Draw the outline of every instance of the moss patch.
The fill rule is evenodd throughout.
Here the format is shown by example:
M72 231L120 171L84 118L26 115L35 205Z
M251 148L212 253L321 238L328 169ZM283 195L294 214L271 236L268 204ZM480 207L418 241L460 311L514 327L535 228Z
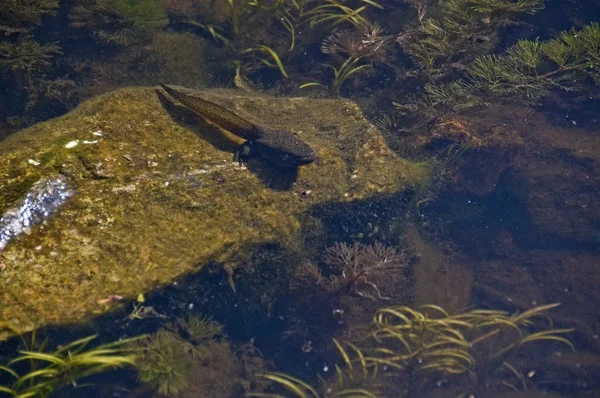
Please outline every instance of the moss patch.
M319 159L312 164L300 168L295 178L258 159L242 169L232 161L232 151L239 140L196 120L187 119L192 125L182 123L179 110L163 106L153 88L131 88L117 91L85 102L68 115L25 129L0 143L0 209L6 209L37 180L55 175L65 176L75 193L62 208L27 234L18 237L0 253L0 327L9 325L16 331L26 331L40 325L77 322L109 310L113 304L100 304L101 300L116 294L129 298L160 285L168 284L181 275L197 270L209 261L226 261L234 266L244 260L245 246L271 242L299 250L300 227L307 222L310 207L327 202L345 202L398 192L427 178L427 170L398 157L389 150L379 132L364 119L358 107L350 101L266 97L229 90L203 91L203 96L266 126L291 129L317 151ZM7 327L0 330L0 339L9 335ZM65 145L75 139L79 144L69 149Z

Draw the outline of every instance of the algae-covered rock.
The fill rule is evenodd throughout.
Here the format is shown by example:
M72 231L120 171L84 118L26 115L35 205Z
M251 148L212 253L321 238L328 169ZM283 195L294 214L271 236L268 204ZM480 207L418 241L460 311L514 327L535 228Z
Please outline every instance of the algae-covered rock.
M364 119L358 107L350 101L254 96L230 90L203 91L202 96L267 127L290 129L317 150L318 160L293 172L279 169L259 159L251 161L246 169L232 162L232 153L241 140L193 118L166 102L151 87L120 90L85 102L70 114L26 129L0 143L0 214L12 214L42 181L61 181L70 195L40 223L29 226L7 244L0 254L0 337L45 324L76 322L108 310L111 305L109 297L121 296L129 298L200 268L209 261L225 261L234 266L244 259L244 247L270 242L298 250L300 229L313 205L329 202L345 202L396 193L426 177L426 170L400 158L390 151L379 132Z

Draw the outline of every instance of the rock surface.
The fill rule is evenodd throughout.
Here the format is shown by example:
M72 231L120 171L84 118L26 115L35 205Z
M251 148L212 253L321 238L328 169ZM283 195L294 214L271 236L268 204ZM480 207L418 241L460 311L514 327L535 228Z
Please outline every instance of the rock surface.
M40 181L58 178L69 186L69 198L40 223L25 228L23 233L12 239L0 253L0 339L44 325L77 322L110 309L115 297L131 298L154 287L170 283L180 276L197 270L210 261L225 261L234 266L244 260L244 247L271 242L290 247L300 246L300 230L311 206L328 202L344 202L394 194L414 184L421 184L428 174L426 169L398 157L388 148L378 130L365 121L358 107L350 101L267 97L226 90L207 90L201 95L255 122L276 128L288 128L316 149L319 158L313 164L301 167L296 174L278 169L258 159L242 169L230 159L240 140L192 117L183 110L165 101L151 88L122 89L87 101L65 116L36 125L11 136L0 144L0 214L10 213Z

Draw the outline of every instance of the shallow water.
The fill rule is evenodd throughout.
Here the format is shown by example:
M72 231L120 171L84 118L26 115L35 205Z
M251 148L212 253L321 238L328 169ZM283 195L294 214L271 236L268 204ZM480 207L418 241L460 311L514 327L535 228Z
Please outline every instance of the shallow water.
M0 395L87 397L240 397L247 396L324 397L351 391L358 397L594 397L600 394L598 286L600 282L600 138L597 119L600 46L599 6L593 1L429 1L425 0L339 1L74 0L62 3L51 1L0 4L0 337ZM282 168L261 157L261 151L285 159L285 145L256 151L236 133L235 123L291 133L316 151L316 161L296 168ZM159 83L176 85L236 115L231 121L205 120L158 89ZM100 361L107 367L94 368L92 348L115 343ZM23 350L53 353L53 357L23 357ZM85 344L76 341L92 334L98 336ZM239 148L243 164L232 158ZM47 377L29 372L45 368Z

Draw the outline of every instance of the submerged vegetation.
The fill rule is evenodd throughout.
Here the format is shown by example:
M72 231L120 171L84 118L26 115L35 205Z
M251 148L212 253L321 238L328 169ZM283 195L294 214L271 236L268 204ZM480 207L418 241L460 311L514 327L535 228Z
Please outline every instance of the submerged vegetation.
M432 396L441 382L458 396L486 396L492 392L529 389L529 382L513 361L518 360L518 353L523 351L531 343L556 342L574 349L572 343L562 335L574 329L555 329L547 312L559 305L549 304L511 315L504 311L492 310L477 310L451 315L438 306L427 305L415 310L405 306L382 308L375 313L370 334L358 343L334 343L342 359L341 365L335 365L335 374L328 379L321 378L321 387L315 387L295 377L280 373L270 373L257 375L273 381L296 398L313 398L341 396L372 397L388 396L385 392L389 392L395 397ZM279 396L262 393L256 393L250 396L260 397Z
M496 101L537 104L539 99L547 95L554 89L569 91L582 89L588 80L600 84L600 24L593 23L579 30L573 29L562 33L555 39L546 41L534 40L521 40L506 50L504 55L483 55L474 59L467 68L465 77L448 83L427 83L422 96L414 98L411 104L396 104L397 109L405 111L416 111L422 114L434 114L445 111L459 110Z
M195 316L191 316L185 319L180 319L151 335L148 339L136 341L131 348L140 354L137 364L139 380L149 385L160 394L165 395L177 394L190 385L194 370L195 361L202 358L206 353L206 346L218 337L223 335L223 329L221 325L209 318L202 318Z
M63 111L85 95L89 84L108 85L97 80L119 81L116 76L110 77L111 63L125 62L122 69L132 68L149 48L148 44L160 31L188 32L205 41L207 65L197 65L198 69L209 67L220 78L248 91L263 86L285 93L312 93L333 96L348 95L369 97L373 85L382 89L375 95L373 105L385 101L383 112L378 106L379 117L401 119L405 129L415 123L419 125L444 114L496 102L522 102L535 105L554 90L584 90L592 83L598 84L599 23L581 24L548 40L534 39L515 40L504 50L500 44L509 27L524 25L520 20L545 12L544 0L451 0L432 3L425 1L382 2L371 0L239 0L75 0L59 10L57 0L9 0L0 4L0 67L11 72L2 79L17 92L26 93L27 101L18 101L11 107L13 114L39 110L44 103ZM113 52L99 64L72 50L62 54L61 47L76 48L91 36L96 40L100 48L112 47ZM69 19L69 31L51 36L62 39L44 41L34 34L54 17ZM73 89L53 91L51 81L76 81L77 95L73 95ZM388 21L384 15L403 14L399 21ZM182 57L191 48L181 46ZM57 28L49 22L49 29ZM166 72L152 75L164 76Z
M7 385L0 385L0 391L12 397L46 397L63 388L77 386L79 381L93 375L118 368L131 367L136 366L136 355L124 346L144 339L144 336L91 347L88 345L97 337L94 335L73 341L52 351L47 351L48 339L43 340L40 344L36 340L36 333L32 332L29 340L22 339L26 349L20 351L18 356L5 365L0 365L0 373L12 379L12 383Z
M93 33L96 39L102 43L113 44L124 46L129 46L146 38L150 30L166 26L169 21L161 5L155 0L82 0L72 10L70 16L71 26L75 28L85 28Z
M298 281L318 286L327 295L337 298L343 295L352 294L371 299L389 299L383 295L376 283L387 277L391 273L406 267L408 262L406 253L400 253L395 248L386 246L380 243L376 243L372 245L337 243L326 250L325 262L329 267L328 276L323 276L321 269L313 263L305 263L297 270L296 277Z

